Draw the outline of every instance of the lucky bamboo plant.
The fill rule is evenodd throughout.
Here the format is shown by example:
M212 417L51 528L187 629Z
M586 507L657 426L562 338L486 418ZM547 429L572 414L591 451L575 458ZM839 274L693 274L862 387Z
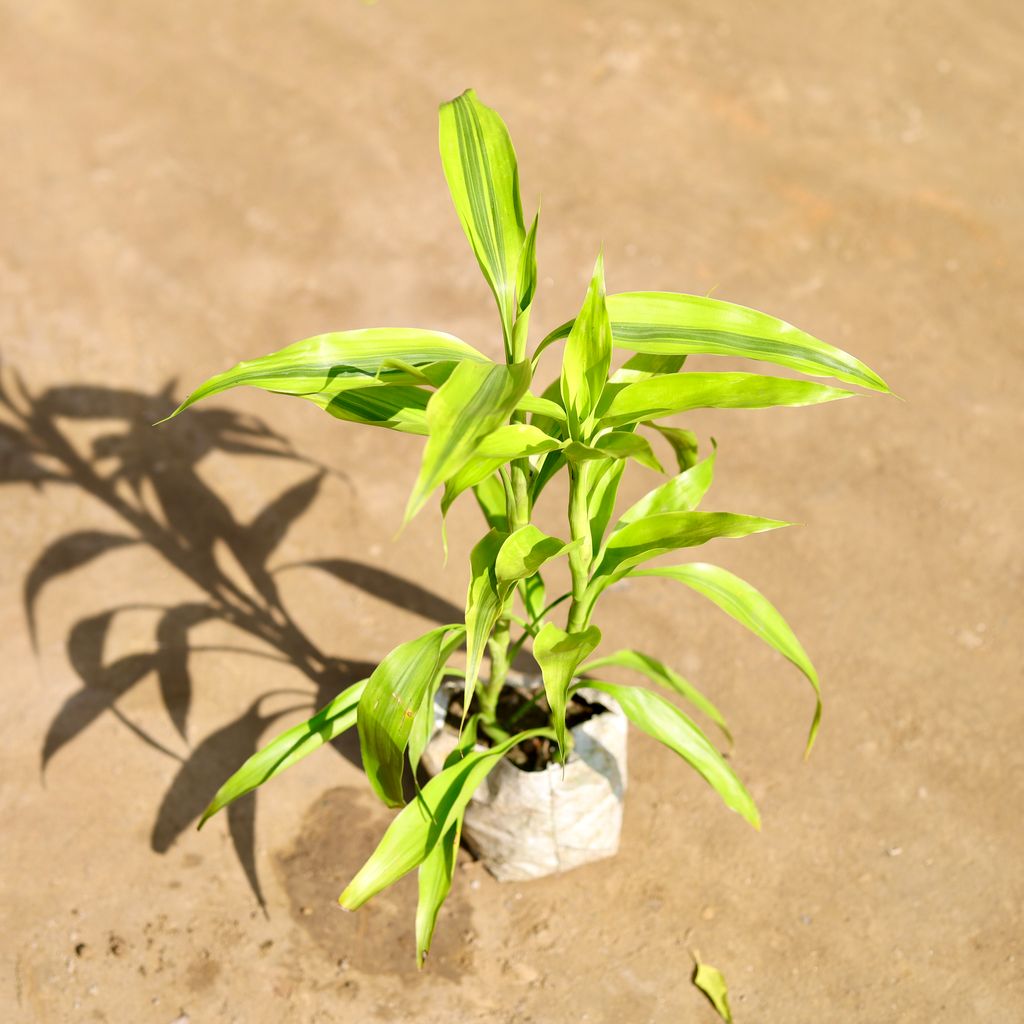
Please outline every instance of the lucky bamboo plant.
M694 409L813 405L848 397L857 392L805 380L736 372L680 372L688 354L743 357L885 393L884 381L858 359L768 315L715 299L675 293L640 292L606 295L600 255L579 313L529 349L528 330L537 281L536 215L528 229L522 214L516 159L507 129L498 115L469 91L440 107L440 150L444 172L462 226L497 303L504 354L501 364L448 333L408 328L363 329L318 335L215 376L190 395L177 410L241 384L306 398L339 419L425 436L421 468L404 513L407 521L440 489L442 516L461 493L473 492L488 529L473 549L464 622L441 626L394 649L365 680L347 688L311 719L287 731L246 762L219 790L201 821L356 725L366 774L377 795L390 807L401 807L377 848L341 895L341 905L352 911L414 868L420 871L415 947L421 964L452 881L463 816L473 792L499 760L527 741L543 739L562 763L571 753L565 708L583 685L616 700L631 721L682 757L714 787L726 804L757 828L759 815L745 787L705 733L676 705L650 689L594 679L593 672L613 666L629 670L692 704L724 730L724 719L712 703L670 667L639 651L597 652L602 635L593 621L596 603L606 588L627 577L667 576L701 593L793 662L813 685L817 702L807 747L812 745L820 717L819 683L811 662L783 618L757 590L726 570L703 562L642 568L653 557L723 537L740 537L787 525L774 519L697 509L712 480L715 452L697 462L695 435L659 420ZM413 779L434 727L433 698L445 677L462 678L460 742L442 770L405 799L406 763ZM679 471L616 517L616 493L628 460L664 473L642 426L668 441ZM546 724L518 729L522 710L502 700L511 661L529 644L544 687L528 702L546 713ZM549 481L564 469L568 478L568 538L548 536L530 521ZM566 558L572 587L550 600L540 573L546 562ZM542 352L562 344L561 376L541 390L533 379ZM619 369L611 369L615 349L628 354Z

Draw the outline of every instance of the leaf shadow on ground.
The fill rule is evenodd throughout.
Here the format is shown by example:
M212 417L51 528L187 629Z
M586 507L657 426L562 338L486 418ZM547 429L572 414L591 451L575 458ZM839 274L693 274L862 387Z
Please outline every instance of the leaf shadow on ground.
M192 410L171 429L151 426L176 408L172 382L153 393L81 384L53 386L32 394L15 373L0 366L0 485L27 485L39 490L70 486L100 503L121 522L116 530L75 529L51 541L37 557L22 583L27 628L34 648L39 637L38 602L44 588L120 547L142 546L199 589L195 600L166 606L128 602L87 615L73 624L66 638L67 657L81 683L51 721L41 749L41 768L104 714L114 715L140 742L181 763L157 810L150 838L152 850L164 854L203 811L222 781L259 747L268 730L299 711L314 711L375 667L323 651L291 616L278 590L279 572L314 569L440 624L461 621L463 610L411 581L355 559L331 558L272 565L273 557L287 533L318 498L327 470L294 450L287 440L256 418L217 408ZM295 668L299 686L263 693L230 722L193 744L187 728L195 691L189 656L201 651L231 658L269 659ZM248 523L242 523L197 470L201 459L215 451L234 457L261 456L308 464L310 473L275 497ZM182 757L119 708L119 699L153 675L172 728L188 750ZM237 857L257 901L266 910L255 862L255 793L228 807L228 827ZM118 615L144 609L157 615L153 650L105 660L106 641ZM204 646L191 641L189 632L212 621L227 624L239 633L238 645ZM358 739L351 732L333 742L337 752L359 765ZM244 575L244 586L225 571L215 552L226 546Z

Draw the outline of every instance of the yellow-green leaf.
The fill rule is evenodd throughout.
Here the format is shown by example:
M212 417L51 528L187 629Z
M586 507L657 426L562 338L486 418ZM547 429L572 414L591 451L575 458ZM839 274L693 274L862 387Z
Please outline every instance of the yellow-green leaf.
M460 815L435 845L419 867L418 876L418 899L415 923L417 963L421 970L431 945L439 911L451 889L460 839L462 820Z
M630 576L655 576L668 578L683 583L706 597L785 657L804 674L815 691L816 705L805 753L810 752L819 727L822 709L820 685L817 673L807 654L786 621L774 607L758 590L736 575L715 565L697 562L682 565L633 571Z
M426 696L454 646L461 641L463 627L446 625L437 628L414 640L401 644L389 653L370 676L358 704L357 721L363 766L372 787L385 804L396 808L404 803L402 788L405 754L414 720ZM454 642L448 635L454 631Z
M567 460L577 462L610 459L624 459L631 458L641 464L658 472L665 472L647 439L630 431L612 431L601 435L590 445L572 441L564 448Z
M409 520L422 508L431 493L459 471L473 456L480 441L506 421L530 384L530 367L527 362L509 365L464 362L459 364L445 383L432 395L426 408L429 437L423 453L420 473L408 502L405 519Z
M732 1024L733 1019L728 1000L728 991L724 975L717 969L710 965L702 963L695 954L696 965L693 977L693 983L699 990L705 994L718 1014L726 1024Z
M584 303L573 325L564 349L560 387L563 402L568 418L569 433L573 440L588 443L592 430L594 412L597 408L608 377L611 353L611 335L605 299L603 257L599 255Z
M199 400L244 385L278 393L304 397L326 409L333 399L348 390L380 387L389 383L408 383L409 373L394 360L415 368L441 362L466 361L487 364L491 361L477 350L453 336L440 332L408 328L374 328L321 334L297 342L263 357L241 362L231 369L210 378L188 396L168 419L172 418Z
M889 391L885 382L866 365L848 353L817 339L782 320L746 307L712 298L669 292L632 292L608 296L608 305L615 345L635 352L659 355L698 353L747 358L769 362L815 376L825 376L879 391Z
M439 841L461 816L474 791L493 768L514 746L535 736L552 734L548 729L532 729L515 735L486 750L471 751L427 782L412 801L393 820L373 853L339 897L339 902L346 910L354 910L423 862Z
M629 569L642 562L671 550L700 545L714 538L736 538L791 525L782 521L732 513L691 511L663 513L648 516L632 521L610 535L603 558L594 571L591 587L600 586L602 590L611 580L620 578Z
M667 512L686 512L695 510L706 493L712 481L715 458L715 451L710 456L691 468L677 475L662 485L652 490L622 514L615 529L647 516Z
M516 312L516 289L522 252L526 238L519 189L516 157L507 128L498 114L478 100L474 91L470 89L440 107L439 146L443 168L455 208L485 278L495 296L502 322L507 353L511 353L512 328Z
M587 662L579 667L579 674L590 673L604 667L620 667L635 671L683 697L701 711L717 725L731 744L732 736L724 717L715 704L687 680L661 661L639 651L625 649Z
M473 549L470 556L471 576L467 593L465 619L466 631L466 667L464 711L468 711L479 675L480 666L488 639L502 613L511 586L501 587L495 576L495 560L509 534L492 529L485 536Z
M806 406L852 397L855 392L806 381L744 373L684 373L654 377L623 386L611 386L598 413L602 426L614 426L645 421L676 413L699 408L762 408L780 406Z
M568 692L577 668L596 648L602 635L597 627L591 626L580 632L567 633L549 621L540 630L534 640L533 650L534 656L542 671L545 694L549 705L563 765L567 754L565 735L566 730L565 717Z
M639 687L624 686L588 679L578 685L600 690L612 696L633 723L683 758L706 779L730 808L738 812L755 828L760 828L760 819L755 803L734 771L695 723L678 708L657 694Z
M362 680L346 689L308 720L287 730L245 761L241 767L221 786L200 819L199 828L213 815L235 800L263 784L356 724L357 706L368 681Z

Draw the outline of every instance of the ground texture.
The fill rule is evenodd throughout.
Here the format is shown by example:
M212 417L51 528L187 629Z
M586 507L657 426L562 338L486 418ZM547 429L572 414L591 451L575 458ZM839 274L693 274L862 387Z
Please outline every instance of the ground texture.
M6 402L0 434L2 692L0 1018L10 1021L674 1022L717 1019L690 982L692 949L726 972L740 1024L1024 1020L1021 456L1024 20L1020 3L633 3L199 2L9 3L0 5L0 334ZM804 526L708 551L770 594L804 639L824 678L827 717L812 761L799 759L812 701L798 674L710 606L660 580L610 592L601 621L609 648L630 642L668 660L718 699L739 739L733 757L763 809L764 831L755 835L668 752L634 735L623 845L617 859L535 884L502 886L466 857L426 973L415 972L411 933L415 891L406 883L350 916L333 902L388 820L346 749L324 751L200 834L191 826L219 782L254 746L462 602L472 507L452 514L450 562L442 566L435 511L392 538L418 462L418 441L340 424L301 402L237 392L158 430L149 428L190 385L238 360L327 329L382 324L438 326L498 354L491 304L447 199L436 153L436 104L471 85L506 117L516 141L528 210L543 196L537 324L560 322L575 311L602 243L612 290L650 288L705 292L778 313L866 359L905 400L866 398L816 409L693 415L686 424L719 444L718 479L708 507L788 518Z

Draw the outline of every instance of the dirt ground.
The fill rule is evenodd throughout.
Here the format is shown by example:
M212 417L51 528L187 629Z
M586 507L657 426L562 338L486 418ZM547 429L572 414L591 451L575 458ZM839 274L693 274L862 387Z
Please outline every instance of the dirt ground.
M1021 472L1024 10L1019 2L585 2L493 4L334 0L7 2L0 4L0 341L6 402L0 432L2 694L0 1016L4 1021L209 1022L704 1022L718 1019L690 982L692 949L726 972L738 1024L1024 1021L1024 899ZM393 540L417 466L418 440L338 423L302 402L238 391L157 430L148 427L191 385L238 360L330 328L401 324L440 327L498 354L491 303L447 199L436 151L436 105L470 85L506 118L516 143L528 211L542 198L538 327L573 314L601 243L611 288L704 291L776 313L857 354L886 377L904 401L871 397L814 409L691 415L685 423L719 444L718 478L707 507L789 518L804 527L710 548L709 556L761 586L793 623L823 674L827 713L814 757L800 761L812 698L796 672L712 607L660 580L611 591L600 620L609 650L629 642L668 660L716 697L739 739L733 759L762 808L764 832L755 834L669 752L634 734L621 855L560 878L502 887L465 856L427 972L413 967L414 889L405 883L349 916L334 901L390 817L372 798L348 747L322 751L198 834L192 825L218 784L255 746L461 603L475 509L456 509L445 568L433 509ZM651 484L638 470L625 497Z

